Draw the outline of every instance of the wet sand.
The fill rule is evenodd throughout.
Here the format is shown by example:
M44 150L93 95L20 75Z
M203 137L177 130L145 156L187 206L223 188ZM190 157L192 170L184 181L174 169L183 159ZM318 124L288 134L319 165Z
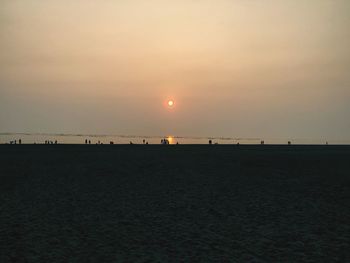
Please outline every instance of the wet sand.
M0 262L326 262L350 262L350 146L329 146L210 145L0 145Z

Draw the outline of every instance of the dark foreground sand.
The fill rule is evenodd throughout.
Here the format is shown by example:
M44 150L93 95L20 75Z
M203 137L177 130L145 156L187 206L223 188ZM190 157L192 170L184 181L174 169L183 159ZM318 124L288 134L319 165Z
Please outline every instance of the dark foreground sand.
M350 146L238 146L204 145L200 146L104 145L0 145L0 262L346 262L350 262Z

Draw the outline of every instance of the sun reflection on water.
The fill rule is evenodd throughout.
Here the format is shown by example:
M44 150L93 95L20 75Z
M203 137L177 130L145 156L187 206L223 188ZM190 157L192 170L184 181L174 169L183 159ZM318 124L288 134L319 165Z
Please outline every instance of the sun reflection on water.
M166 137L169 142L169 144L176 144L176 140L175 140L174 136L168 136Z

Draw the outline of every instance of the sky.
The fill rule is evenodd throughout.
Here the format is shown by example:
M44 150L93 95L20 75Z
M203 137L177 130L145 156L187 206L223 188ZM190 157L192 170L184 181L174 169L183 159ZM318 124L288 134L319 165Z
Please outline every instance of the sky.
M23 132L144 135L209 136L275 138L350 139L350 0L310 0L306 1L284 0L179 0L175 1L155 0L42 0L1 0L0 7L0 132ZM175 103L172 108L166 107L166 101L172 99Z

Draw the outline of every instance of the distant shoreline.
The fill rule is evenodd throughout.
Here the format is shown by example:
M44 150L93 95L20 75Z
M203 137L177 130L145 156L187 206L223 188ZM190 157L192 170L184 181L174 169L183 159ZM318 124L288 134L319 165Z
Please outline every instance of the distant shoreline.
M255 144L278 145L283 145L289 142L293 145L322 145L326 144L339 145L350 145L350 140L346 139L306 138L256 138L232 137L198 136L187 136L165 135L163 136L159 135L153 136L147 135L143 136L133 135L112 135L104 134L100 135L96 134L80 134L28 133L0 133L0 144L9 143L10 141L21 140L23 144L41 144L46 142L44 141L56 141L60 144L84 144L86 139L93 144L99 143L108 144L111 142L115 144L128 144L131 142L134 144L141 144L145 143L154 144L160 144L162 139L167 138L170 142L170 144L208 144L210 140L214 145L215 143L222 144Z
M81 147L94 147L92 146L99 147L119 147L123 146L132 147L189 147L204 147L202 148L211 147L215 148L218 147L243 148L247 149L248 148L260 149L277 148L281 147L286 149L291 148L295 149L298 148L326 148L343 147L350 148L350 144L327 144L329 145L323 144L290 144L292 145L284 144L263 144L265 145L257 144L217 144L213 145L205 144L171 144L167 145L155 144L150 144L146 145L141 143L132 143L134 144L126 143L118 143L110 144L104 143L100 144L94 143L95 144L73 143L60 143L56 144L34 143L11 144L7 143L0 143L0 147L3 146L20 147L35 146L60 147L64 146Z

